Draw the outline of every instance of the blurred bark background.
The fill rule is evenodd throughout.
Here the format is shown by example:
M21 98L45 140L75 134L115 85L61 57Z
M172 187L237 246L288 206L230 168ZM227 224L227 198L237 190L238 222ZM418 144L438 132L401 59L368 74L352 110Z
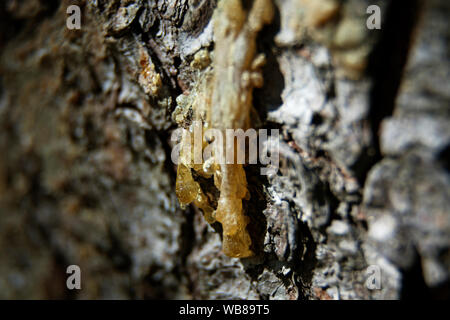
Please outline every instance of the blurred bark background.
M281 129L279 174L264 178L253 165L246 168L252 198L245 204L252 223L248 227L259 249L255 257L245 259L229 258L221 254L221 239L194 206L181 211L175 195L175 167L171 161L171 133L176 126L171 117L178 95L190 93L199 75L190 65L199 49L214 50L213 15L217 0L124 0L68 1L7 0L0 3L0 298L42 298L291 299L380 299L449 297L450 244L449 109L450 94L449 29L450 2L443 0L418 1L356 0L275 0L275 20L260 33L257 51L265 53L264 87L253 92L258 127ZM82 269L82 290L66 289L66 268L73 263ZM381 8L382 30L366 28L367 6L375 4ZM66 26L68 5L81 6L81 30L69 30ZM381 272L381 289L371 289L367 284L369 265Z

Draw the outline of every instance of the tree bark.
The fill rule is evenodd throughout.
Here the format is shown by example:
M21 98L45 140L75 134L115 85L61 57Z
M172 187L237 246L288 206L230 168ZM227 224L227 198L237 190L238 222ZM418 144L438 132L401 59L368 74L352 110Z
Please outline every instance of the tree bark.
M449 26L450 3L445 0L415 1L359 0L273 0L275 17L258 35L256 52L264 54L267 61L262 71L264 86L253 91L254 127L280 129L280 167L277 175L260 176L259 166L245 166L251 199L244 203L256 255L243 259L226 257L221 250L221 233L206 223L200 210L193 205L182 210L175 194L176 167L171 160L171 134L177 126L172 117L179 96L200 92L199 83L202 73L195 66L195 54L205 49L214 61L216 42L213 23L217 0L168 0L24 1L10 0L0 3L0 298L159 299L391 299L424 297L449 298L450 242L449 109L450 93ZM82 290L66 289L66 267L78 264L82 273ZM81 30L70 30L66 24L68 5L81 7ZM381 10L381 29L368 29L366 8L376 4ZM254 1L242 1L244 8L250 8Z

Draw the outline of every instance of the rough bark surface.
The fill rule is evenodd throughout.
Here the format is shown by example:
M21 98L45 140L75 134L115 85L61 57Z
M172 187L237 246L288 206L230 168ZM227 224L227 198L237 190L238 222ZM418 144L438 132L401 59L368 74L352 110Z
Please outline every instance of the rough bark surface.
M177 127L171 116L177 105L177 96L194 92L201 72L194 68L196 53L203 49L214 55L215 40L212 19L217 0L130 0L62 1L8 0L0 3L0 298L85 298L286 299L393 299L413 297L449 297L450 243L450 177L448 171L450 132L450 52L448 48L450 3L446 0L419 1L355 0L275 0L275 20L263 29L258 38L258 51L266 54L267 62L263 70L264 86L254 91L255 128L280 128L280 169L276 175L260 176L258 166L245 167L251 198L244 204L250 218L249 231L258 250L253 258L229 258L221 252L220 234L205 222L201 212L193 206L182 211L175 196L175 167L171 160L171 132ZM66 267L75 263L82 269L82 290L66 289ZM382 30L366 29L366 7L375 4L382 9ZM66 28L66 8L72 4L80 5L82 13L81 31ZM374 289L367 285L369 265L381 270L381 288ZM242 1L249 7L253 1Z

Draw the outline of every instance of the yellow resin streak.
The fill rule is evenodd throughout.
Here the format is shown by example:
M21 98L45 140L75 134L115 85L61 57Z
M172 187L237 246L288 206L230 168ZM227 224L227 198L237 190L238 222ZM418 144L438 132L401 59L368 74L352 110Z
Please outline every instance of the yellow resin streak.
M264 55L256 55L256 37L264 25L271 23L273 16L272 0L254 0L252 6L246 10L243 6L241 0L220 0L214 15L214 27L215 45L212 69L200 82L194 101L192 102L193 120L202 121L203 126L202 130L211 128L220 130L225 138L225 129L248 129L251 124L250 114L252 107L252 96L253 88L262 86L263 80L259 68L264 64ZM176 192L182 207L192 202L203 211L206 220L210 223L217 221L222 224L223 234L223 252L230 257L247 257L253 255L251 248L251 239L246 228L249 221L243 210L242 199L249 199L245 172L242 164L219 164L206 161L201 164L193 164L193 151L184 151L182 146L177 173ZM216 210L211 206L210 201L192 175L192 170L206 178L213 177L215 185L220 192ZM182 137L181 146L193 145L193 136L186 134ZM203 139L202 150L209 144ZM228 146L236 149L236 142Z

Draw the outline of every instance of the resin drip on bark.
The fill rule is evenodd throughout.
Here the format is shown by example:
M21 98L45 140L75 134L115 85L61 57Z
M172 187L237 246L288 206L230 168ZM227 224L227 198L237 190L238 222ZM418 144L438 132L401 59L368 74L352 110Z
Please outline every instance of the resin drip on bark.
M203 79L195 90L195 96L189 106L193 116L193 120L202 122L202 133L207 129L216 129L225 138L225 129L240 129L245 130L251 127L250 111L253 107L252 102L253 88L262 86L263 80L260 70L265 61L264 56L256 54L256 38L263 25L270 23L273 17L273 8L271 0L255 0L247 11L240 0L221 0L214 15L214 27L215 47L212 67L205 71ZM231 164L218 161L217 149L212 150L212 158L207 160L202 164L193 164L194 154L192 149L184 147L193 145L191 134L186 134L182 139L180 155L180 163L178 167L176 192L182 206L193 203L203 211L208 222L218 221L222 224L223 234L223 252L230 257L247 257L252 255L250 235L247 230L249 219L244 213L242 201L250 196L247 189L247 181L243 165L235 162ZM203 177L214 179L214 184L220 192L215 210L199 184L192 175L192 170ZM226 148L236 148L236 142L228 143L219 144L226 155ZM202 150L211 142L202 137ZM193 131L193 124L189 124L190 131Z

